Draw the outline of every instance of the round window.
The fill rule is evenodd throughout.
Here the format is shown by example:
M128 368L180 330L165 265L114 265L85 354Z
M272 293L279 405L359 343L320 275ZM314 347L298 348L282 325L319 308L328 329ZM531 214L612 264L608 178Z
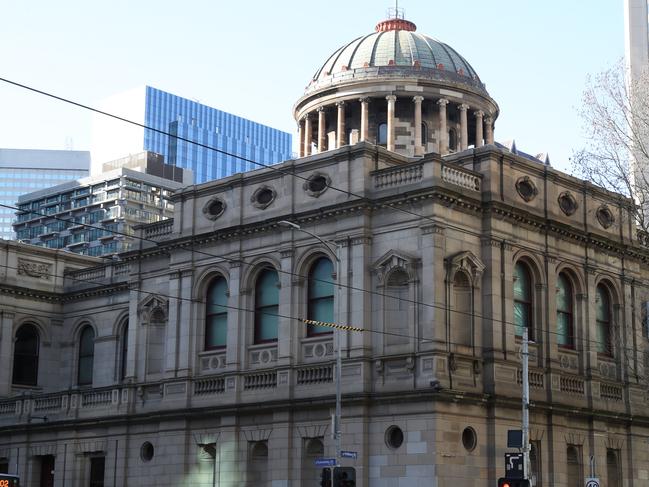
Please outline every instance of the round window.
M521 198L528 202L534 199L538 193L538 191L535 185L529 177L526 176L519 179L516 183L516 188Z
M207 212L212 216L219 216L224 210L224 205L223 201L219 200L214 200L208 205Z
M473 451L477 444L477 435L474 429L470 427L468 427L463 430L462 435L462 441L464 448L468 451Z
M309 190L315 193L321 192L327 188L327 178L321 175L319 175L308 181Z
M140 451L140 455L142 460L146 462L151 461L154 455L154 449L153 445L149 442L146 442L142 444Z
M264 188L257 193L257 202L262 205L266 205L272 202L274 196L273 191L267 188Z
M392 425L386 430L385 437L385 441L387 446L393 449L398 449L403 443L404 439L404 435L402 430L397 426Z

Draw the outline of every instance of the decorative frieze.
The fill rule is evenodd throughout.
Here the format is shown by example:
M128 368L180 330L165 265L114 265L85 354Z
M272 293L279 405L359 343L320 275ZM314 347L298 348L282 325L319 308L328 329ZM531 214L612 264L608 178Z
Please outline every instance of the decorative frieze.
M24 275L39 279L50 280L52 273L52 264L29 260L21 258L18 258L17 271L18 275ZM102 267L101 277L104 277L105 272Z

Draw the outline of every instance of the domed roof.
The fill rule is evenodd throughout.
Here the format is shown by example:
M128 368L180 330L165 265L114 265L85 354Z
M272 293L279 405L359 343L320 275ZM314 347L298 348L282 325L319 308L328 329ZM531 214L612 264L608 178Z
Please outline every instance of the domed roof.
M336 50L316 72L307 89L307 93L328 85L360 78L368 78L396 75L402 77L410 75L419 78L445 79L469 85L484 90L484 87L475 71L467 61L450 46L433 38L417 33L415 24L402 18L393 18L379 23L376 27L376 32L357 38Z

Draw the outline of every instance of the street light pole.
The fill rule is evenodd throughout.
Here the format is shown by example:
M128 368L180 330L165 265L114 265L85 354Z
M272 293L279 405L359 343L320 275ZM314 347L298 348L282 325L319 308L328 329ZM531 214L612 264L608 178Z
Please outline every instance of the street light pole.
M341 330L334 327L334 345L336 349L336 373L335 377L336 393L336 399L335 414L333 428L333 435L335 440L336 460L337 465L340 465L341 445L342 436L341 425L341 371L342 367L341 340L340 341ZM334 255L336 262L337 299L338 319L340 322L340 305L342 296L341 292L342 288L341 281L341 262L339 254L340 246L334 242L326 241L316 234L304 229L299 225L295 223L285 220L277 222L281 225L287 227L306 233L319 241L330 249L332 243L335 247L335 251Z

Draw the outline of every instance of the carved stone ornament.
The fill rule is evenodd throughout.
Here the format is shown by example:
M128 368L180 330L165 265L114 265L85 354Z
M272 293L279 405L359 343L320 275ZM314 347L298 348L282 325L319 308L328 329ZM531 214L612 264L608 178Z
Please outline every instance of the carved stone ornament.
M227 206L225 202L219 198L212 198L205 204L202 210L205 217L211 220L215 220L219 218L225 211Z
M484 263L470 251L463 251L446 258L445 261L447 266L448 280L449 282L453 282L455 275L458 271L464 271L471 277L471 281L472 286L478 288L480 285L482 275L486 267Z
M255 190L251 197L251 202L256 208L260 209L264 209L268 207L275 199L277 195L276 190L269 186L261 186Z
M527 176L525 176L518 179L515 185L517 191L521 198L527 202L531 201L538 195L538 190L536 186L532 180Z
M558 197L558 202L559 206L563 213L569 216L575 213L578 208L578 204L576 200L570 192L566 191L561 193Z
M607 205L602 205L597 209L596 216L598 221L602 227L606 229L613 225L615 219L613 214Z
M378 259L374 265L373 268L377 275L381 285L386 285L386 279L394 269L401 269L407 273L411 280L415 278L419 263L419 259L402 252L391 250Z
M331 178L327 175L323 173L316 172L309 176L307 180L304 182L303 187L304 191L310 196L314 197L318 197L322 194L327 190L331 183Z
M28 260L20 258L19 257L18 262L17 271L18 275L25 275L30 277L42 279L49 280L51 276L51 264Z

